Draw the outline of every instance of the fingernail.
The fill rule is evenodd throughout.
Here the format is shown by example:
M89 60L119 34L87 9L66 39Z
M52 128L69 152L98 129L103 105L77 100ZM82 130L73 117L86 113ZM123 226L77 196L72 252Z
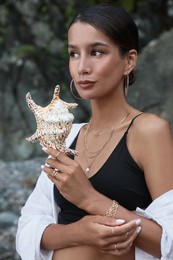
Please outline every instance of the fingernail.
M122 224L126 221L122 219L116 219L115 221L117 222L115 223Z
M43 151L47 151L48 149L48 148L43 146L42 149Z
M141 219L137 219L135 222L137 226L140 225L141 221Z
M140 225L139 227L137 227L136 231L138 235L140 233L141 229Z
M51 168L51 166L47 163L45 163L45 165L46 167Z

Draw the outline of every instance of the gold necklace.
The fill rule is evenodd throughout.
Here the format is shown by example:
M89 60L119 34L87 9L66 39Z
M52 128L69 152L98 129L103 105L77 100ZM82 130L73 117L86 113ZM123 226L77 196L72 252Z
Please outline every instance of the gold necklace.
M84 145L85 149L84 150L85 154L88 153L88 156L86 156L91 158L97 156L97 154L101 152L104 148L108 142L109 142L112 135L112 131L114 130L113 127L110 129L109 137L108 138L99 150L95 151L90 151L87 143L87 139L88 131L90 127L90 123L89 123L86 129L84 136Z
M90 150L87 144L87 140L88 130L90 129L91 121L90 121L85 131L84 138L84 144L85 150L86 150L88 154L92 154L93 155L88 157L92 157L96 155L97 155L97 153L101 152L105 145L104 143L103 145L99 150L95 151L90 151ZM131 108L130 110L120 122L115 124L115 126L114 124L110 130L110 136L113 128L114 131L114 128L122 124L127 118L131 112ZM107 130L104 131L104 132L105 133ZM107 145L107 140L106 143ZM108 138L109 140L109 137Z
M91 156L87 156L86 151L84 148L84 154L88 165L86 169L85 170L86 173L89 173L90 171L90 169L92 165L98 156L105 147L109 142L110 141L114 131L114 128L112 127L110 132L109 137L105 143L103 145L97 152L97 154ZM88 158L89 157L94 159L91 161L91 163L89 163ZM83 146L85 147L85 145Z
M99 150L95 151L90 151L87 143L87 139L88 131L90 127L91 121L89 123L85 131L84 138L84 154L88 165L86 169L85 170L86 173L88 174L90 171L90 169L92 165L99 155L110 141L114 131L115 127L120 126L127 118L130 114L131 112L131 108L126 115L120 122L115 124L116 125L113 125L110 131L109 137L108 138ZM93 158L93 159L89 164L88 158ZM87 150L87 154L86 152Z

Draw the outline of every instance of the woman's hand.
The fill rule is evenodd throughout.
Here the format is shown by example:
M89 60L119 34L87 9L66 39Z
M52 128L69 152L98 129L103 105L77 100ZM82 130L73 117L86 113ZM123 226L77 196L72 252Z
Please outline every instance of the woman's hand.
M78 226L81 234L80 233L81 240L84 245L94 246L101 252L107 254L120 256L128 253L129 252L134 241L138 235L141 229L140 224L140 220L135 220L125 223L124 220L117 220L101 216L86 216L78 222Z
M88 194L91 194L91 191L94 190L86 175L78 163L70 158L66 155L57 151L57 150L50 148L43 148L44 151L49 155L51 155L51 158L48 158L45 165L42 168L44 172L48 175L49 179L53 182L64 197L69 201L79 207L84 208L83 204L88 197Z

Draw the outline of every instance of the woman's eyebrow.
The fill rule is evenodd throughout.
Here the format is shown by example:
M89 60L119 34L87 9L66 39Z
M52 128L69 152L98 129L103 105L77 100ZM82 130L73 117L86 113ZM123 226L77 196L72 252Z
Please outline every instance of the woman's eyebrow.
M91 46L94 47L101 46L108 47L108 44L107 44L103 42L94 42L96 43L92 43Z
M76 46L71 44L68 44L68 48L74 48L72 49L76 48Z
M102 46L105 47L109 47L106 43L100 42L95 42L90 44L89 45L89 46L94 47ZM68 48L72 48L73 49L77 48L77 45L69 44L68 43Z

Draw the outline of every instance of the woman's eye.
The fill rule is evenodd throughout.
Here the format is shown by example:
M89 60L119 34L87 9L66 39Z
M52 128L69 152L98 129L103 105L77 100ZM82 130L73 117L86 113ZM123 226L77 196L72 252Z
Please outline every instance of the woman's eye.
M71 52L70 51L69 56L73 58L77 58L79 55L79 54L75 52Z
M102 52L97 50L93 50L91 54L93 55L91 56L100 56L104 53Z

